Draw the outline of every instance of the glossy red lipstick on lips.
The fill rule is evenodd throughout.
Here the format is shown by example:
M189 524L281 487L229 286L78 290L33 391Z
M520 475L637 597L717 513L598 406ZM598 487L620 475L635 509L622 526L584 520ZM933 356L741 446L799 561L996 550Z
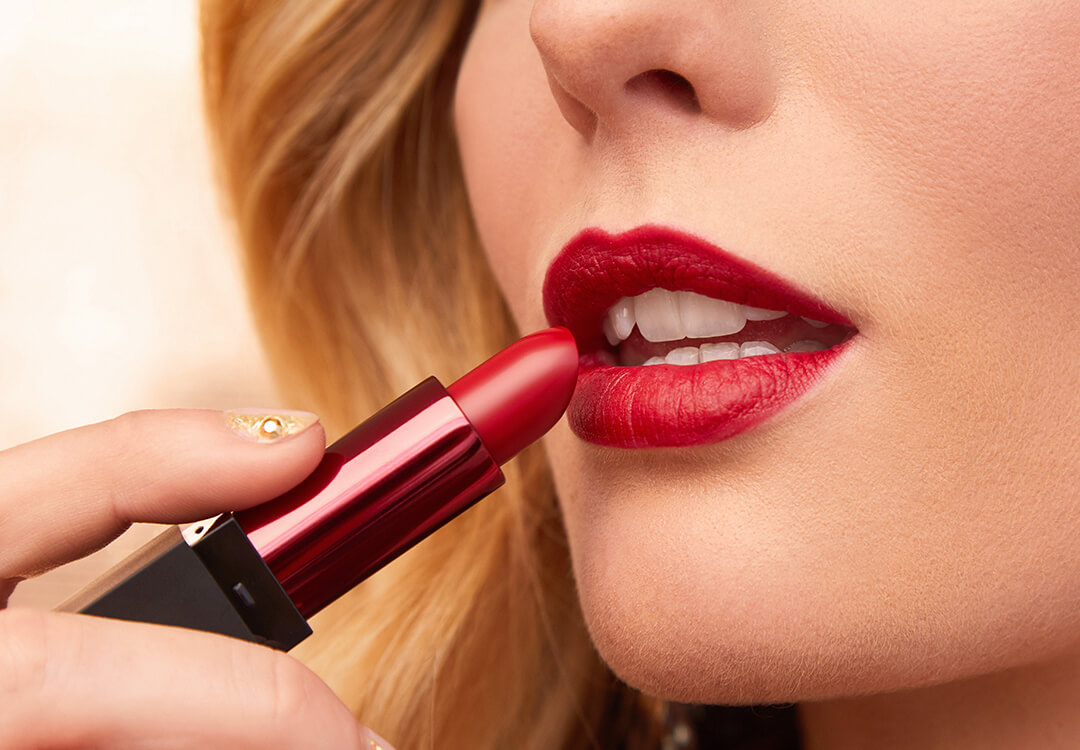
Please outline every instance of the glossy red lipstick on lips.
M799 398L822 377L857 332L846 317L789 282L698 237L661 226L643 226L618 235L591 228L575 236L551 262L544 284L544 309L550 324L567 326L578 340L582 355L578 386L567 413L571 428L581 439L601 445L625 448L669 447L707 444L729 438L762 422ZM795 351L772 355L711 361L693 365L662 364L643 366L620 366L603 333L603 323L609 309L623 297L632 298L656 288L689 292L744 305L788 313L792 329L810 325L800 321L800 315L823 324L832 344L820 351ZM775 331L784 321L754 324ZM621 347L632 348L639 340L623 342Z
M176 527L162 535L61 607L68 611L207 630L288 649L311 633L306 619L504 483L500 466L549 430L562 415L575 387L579 351L566 328L552 328L523 338L445 388L434 377L425 380L330 446L316 470L300 485L272 501L235 514L227 514L184 538Z

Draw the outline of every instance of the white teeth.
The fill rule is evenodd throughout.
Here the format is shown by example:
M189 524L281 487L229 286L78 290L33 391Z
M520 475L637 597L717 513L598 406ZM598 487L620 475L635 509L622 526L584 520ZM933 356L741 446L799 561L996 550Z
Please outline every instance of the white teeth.
M635 325L636 320L635 311L635 304L633 299L624 297L619 300L609 311L609 319L611 320L614 330L620 339L624 340L629 337Z
M739 332L744 328L747 319L743 312L744 306L735 303L708 297L695 293L682 291L673 294L677 298L682 338L704 338L727 335Z
M755 356L767 355L780 353L779 349L770 343L762 341L749 341L741 344L739 354L741 358Z
M694 365L699 364L699 349L696 347L680 347L672 350L668 353L664 359L665 363L676 365Z
M821 351L827 348L823 343L813 340L804 340L793 343L784 350L790 352L808 352Z
M753 307L744 305L743 314L748 321L765 321L777 319L786 316L786 312Z
M772 344L764 341L753 341L740 344L732 342L706 343L698 347L678 347L667 353L666 357L654 356L647 359L642 365L665 364L683 366L693 365L720 360L730 360L768 355L778 354L782 351ZM818 351L827 348L821 343L810 340L804 340L791 345L786 351Z
M617 334L610 316L604 318L603 327L603 332L609 344L614 347L619 345L621 340Z
M677 299L673 293L659 288L654 288L634 298L634 309L638 328L644 338L650 342L674 341L685 338L680 320Z
M736 359L739 358L740 350L739 344L732 342L722 342L718 343L710 343L701 345L700 350L700 359L702 363L711 361Z
M818 328L822 328L826 327L830 324L828 323L808 318L804 316L800 316L804 321L813 327Z
M651 342L676 341L686 338L706 338L733 334L742 330L747 321L773 320L785 316L786 312L752 307L685 291L674 292L657 287L635 297L623 297L609 310L604 323L604 333L611 346L618 346L619 341L628 339L636 325L644 338Z

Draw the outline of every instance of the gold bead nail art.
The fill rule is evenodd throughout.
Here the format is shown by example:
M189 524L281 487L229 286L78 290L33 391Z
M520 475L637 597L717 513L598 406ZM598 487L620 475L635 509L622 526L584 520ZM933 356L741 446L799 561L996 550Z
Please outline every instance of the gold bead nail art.
M241 436L261 443L274 442L282 438L298 434L318 421L318 416L309 412L291 411L274 411L255 409L236 409L224 412L227 425Z
M367 734L369 735L368 740L367 750L394 750L392 746L388 742L373 731L369 729L366 729Z

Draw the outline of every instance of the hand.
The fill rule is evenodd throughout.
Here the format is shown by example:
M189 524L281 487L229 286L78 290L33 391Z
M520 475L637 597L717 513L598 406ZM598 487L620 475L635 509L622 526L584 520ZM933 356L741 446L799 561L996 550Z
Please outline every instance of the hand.
M283 748L391 748L357 722L329 687L297 660L271 649L209 633L71 614L15 609L0 611L0 748ZM321 459L326 437L317 422L298 434L263 444L229 429L221 412L205 410L137 411L110 421L53 435L0 452L0 608L19 580L97 550L135 521L186 523L267 501L301 481Z

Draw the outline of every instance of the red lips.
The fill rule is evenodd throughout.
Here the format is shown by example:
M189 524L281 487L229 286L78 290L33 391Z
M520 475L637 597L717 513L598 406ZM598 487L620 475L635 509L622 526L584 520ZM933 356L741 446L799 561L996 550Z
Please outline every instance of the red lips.
M567 413L572 430L582 439L602 445L629 448L700 445L728 438L763 421L802 395L840 354L856 331L841 314L773 274L693 236L662 227L646 226L616 236L593 228L578 234L551 263L544 284L544 306L549 323L568 327L578 341L582 355L577 388ZM632 297L657 287L675 291L687 291L757 307L785 311L846 328L843 342L822 351L785 353L683 366L666 364L623 368L602 363L601 353L610 349L601 329L606 312L622 297Z

